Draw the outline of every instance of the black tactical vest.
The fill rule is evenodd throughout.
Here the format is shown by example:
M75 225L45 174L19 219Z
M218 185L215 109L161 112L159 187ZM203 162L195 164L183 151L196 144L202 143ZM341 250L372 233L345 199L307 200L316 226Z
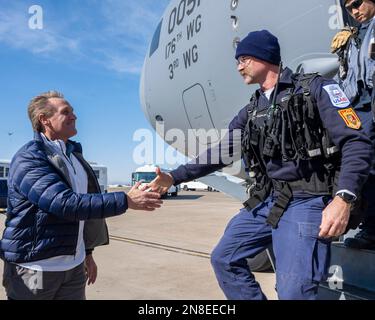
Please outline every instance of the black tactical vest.
M251 184L249 188L250 199L244 203L245 207L253 208L267 197L272 189L280 194L278 206L285 209L294 192L298 191L314 195L333 195L335 182L338 177L341 155L338 148L331 141L320 117L318 108L310 92L310 84L319 74L294 74L292 77L293 85L287 89L285 96L278 103L260 111L257 105L258 100L255 93L252 97L248 106L248 120L242 141L242 156L251 179ZM283 181L268 179L266 170L267 162L273 159L282 159L282 161L311 160L319 160L322 170L315 172L310 176L297 181ZM279 217L273 221L267 221L272 225L276 225L283 211L279 210Z

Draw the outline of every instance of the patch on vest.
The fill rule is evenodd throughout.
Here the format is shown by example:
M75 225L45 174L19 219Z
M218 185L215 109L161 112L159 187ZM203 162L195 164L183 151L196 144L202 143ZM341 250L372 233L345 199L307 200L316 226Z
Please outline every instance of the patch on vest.
M325 86L323 88L328 94L333 105L334 106L338 108L346 108L350 105L350 101L349 100L343 91L339 86L338 84L333 84Z
M353 109L354 108L349 108L347 109L346 109L338 111L339 114L343 119L344 120L347 127L358 130L361 126L361 122L358 116Z

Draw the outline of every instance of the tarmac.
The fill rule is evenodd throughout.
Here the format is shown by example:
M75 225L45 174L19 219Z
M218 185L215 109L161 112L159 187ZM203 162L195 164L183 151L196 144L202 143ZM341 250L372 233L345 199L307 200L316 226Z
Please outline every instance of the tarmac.
M87 287L86 295L88 300L224 300L225 297L218 285L210 263L210 253L222 235L225 227L231 218L241 207L241 203L219 192L196 191L181 191L177 197L170 197L164 200L163 207L153 212L146 212L129 210L122 216L107 219L110 236L110 245L96 248L94 252L94 258L98 266L98 277L96 283ZM275 290L275 273L254 273L268 299L273 300L278 299ZM5 215L0 215L0 231L4 228ZM0 299L6 299L4 288L0 287ZM0 259L0 270L4 264Z

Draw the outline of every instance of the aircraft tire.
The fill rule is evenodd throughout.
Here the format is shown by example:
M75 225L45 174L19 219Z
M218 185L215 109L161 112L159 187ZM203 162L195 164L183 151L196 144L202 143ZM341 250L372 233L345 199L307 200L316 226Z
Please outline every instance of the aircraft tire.
M268 256L266 250L263 251L253 258L248 258L247 261L249 267L252 272L262 272L271 271L272 269L272 265Z

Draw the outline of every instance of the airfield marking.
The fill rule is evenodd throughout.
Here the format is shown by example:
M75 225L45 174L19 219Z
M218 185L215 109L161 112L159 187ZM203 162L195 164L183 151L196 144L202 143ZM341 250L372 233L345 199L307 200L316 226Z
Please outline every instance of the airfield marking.
M193 250L186 249L172 246L165 245L157 243L140 240L122 237L118 236L110 235L109 238L116 241L129 243L142 246L150 247L162 250L167 251L184 254L208 259L210 258L210 254Z

